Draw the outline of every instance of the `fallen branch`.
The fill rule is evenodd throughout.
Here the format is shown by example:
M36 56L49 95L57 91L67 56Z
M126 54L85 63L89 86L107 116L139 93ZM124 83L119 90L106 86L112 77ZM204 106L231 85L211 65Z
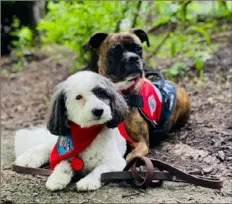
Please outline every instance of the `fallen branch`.
M138 195L141 193L137 192L136 193L126 194L127 195L122 195L122 198L125 198Z

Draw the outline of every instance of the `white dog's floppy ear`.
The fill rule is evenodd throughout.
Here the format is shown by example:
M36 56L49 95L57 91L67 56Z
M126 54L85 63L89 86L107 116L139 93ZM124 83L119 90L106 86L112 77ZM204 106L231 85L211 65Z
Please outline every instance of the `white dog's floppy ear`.
M111 94L112 98L110 104L112 114L112 118L111 120L107 122L107 127L110 128L114 128L118 126L124 119L128 111L128 107L126 102L121 94L113 88L113 84L111 82L107 81L107 87L109 90Z
M53 97L53 101L51 110L49 118L47 125L48 130L53 134L56 135L63 135L63 136L67 134L69 129L68 125L68 121L66 105L65 106L66 97L64 92L61 88Z

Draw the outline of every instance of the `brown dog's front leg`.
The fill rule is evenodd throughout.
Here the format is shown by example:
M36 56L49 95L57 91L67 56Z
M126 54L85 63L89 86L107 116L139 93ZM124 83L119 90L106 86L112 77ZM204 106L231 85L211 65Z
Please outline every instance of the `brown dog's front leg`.
M131 138L135 143L133 150L127 155L126 159L127 161L137 156L145 156L148 154L149 150L149 128L147 123L141 116L137 109L132 109L128 117L126 118L125 123L126 129L128 133Z
M148 154L149 150L149 148L145 141L143 141L135 143L135 147L132 151L132 152L127 155L126 160L127 162L137 156L146 156Z

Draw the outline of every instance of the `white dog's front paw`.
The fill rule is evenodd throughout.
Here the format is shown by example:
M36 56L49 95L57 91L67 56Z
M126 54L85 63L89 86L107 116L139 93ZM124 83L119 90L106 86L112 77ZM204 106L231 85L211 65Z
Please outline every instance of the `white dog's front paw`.
M73 175L73 171L71 167L69 162L65 160L63 161L62 161L58 164L57 165L53 171L53 173L49 176L47 181L46 184L47 189L51 190L52 191L60 190L65 188L70 182Z
M46 188L49 190L54 191L63 189L67 186L70 181L70 176L66 175L68 174L63 174L58 177L57 176L52 174L53 175L50 175L46 183Z
M76 183L77 190L80 191L91 191L99 189L101 186L101 181L99 179L95 179L91 177L86 177L80 180L80 181Z

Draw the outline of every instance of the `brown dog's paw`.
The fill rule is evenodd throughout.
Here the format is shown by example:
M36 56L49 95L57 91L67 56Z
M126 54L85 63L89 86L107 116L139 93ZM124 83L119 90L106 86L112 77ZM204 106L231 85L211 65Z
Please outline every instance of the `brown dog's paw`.
M139 156L139 157L143 156L147 156L145 155L140 152L138 152L132 151L132 152L128 154L126 158L126 162L127 162L133 159L134 158Z
M126 158L126 162L127 162L134 158L135 157L137 156L133 154L132 153L132 152L128 154Z

